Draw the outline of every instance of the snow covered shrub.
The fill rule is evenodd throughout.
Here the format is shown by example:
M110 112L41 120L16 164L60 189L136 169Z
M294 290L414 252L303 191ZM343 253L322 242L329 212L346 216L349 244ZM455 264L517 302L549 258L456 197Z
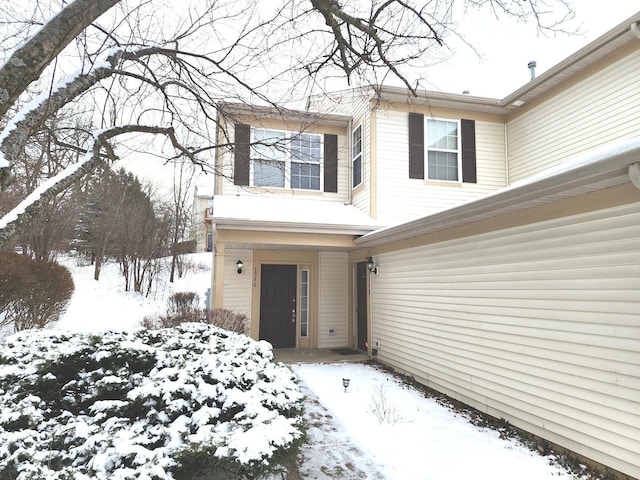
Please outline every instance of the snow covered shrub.
M74 290L74 285L70 272L64 267L56 263L42 260L34 260L29 257L12 252L0 251L0 317L3 325L13 325L15 331L36 328L41 328L50 323L57 321L65 309Z
M171 295L167 302L167 313L150 317L145 317L142 322L143 327L152 329L173 327L186 322L197 322L210 324L233 332L247 334L249 333L249 324L248 319L245 315L237 313L224 309L216 309L212 311L204 308L199 308L200 298L195 292L178 292Z
M21 480L104 479L146 479L153 480L204 478L254 478L280 470L284 459L294 455L303 436L301 424L302 396L289 369L273 362L271 345L208 325L188 323L170 329L92 334L74 334L49 331L23 332L4 339L0 345L0 478Z

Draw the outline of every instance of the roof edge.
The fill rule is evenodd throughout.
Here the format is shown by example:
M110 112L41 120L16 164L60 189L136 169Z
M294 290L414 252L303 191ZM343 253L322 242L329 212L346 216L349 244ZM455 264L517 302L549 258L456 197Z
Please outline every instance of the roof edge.
M259 106L242 103L224 102L220 102L217 106L223 115L236 115L251 116L271 118L278 118L284 121L292 121L306 124L310 122L331 125L348 126L351 119L350 116L332 113L310 111L271 106Z
M323 234L356 235L359 236L367 234L380 229L380 226L366 225L348 225L324 223L309 223L260 220L253 220L229 218L217 218L213 217L213 222L217 229L224 230L255 230L277 232Z
M603 34L572 54L550 68L531 81L527 83L501 100L502 106L507 106L512 104L532 90L551 79L572 65L590 56L595 52L623 36L629 34L632 26L640 21L640 11Z
M540 178L535 177L497 191L479 199L408 222L398 225L381 229L365 235L354 242L360 247L374 247L397 241L405 240L413 237L475 222L481 214L496 217L501 215L500 209L520 205L522 210L528 208L524 204L534 198L538 198L562 190L568 190L580 183L588 182L590 179L597 180L607 173L618 172L640 161L640 139L633 139L585 157L579 162L574 162L575 166L553 173L554 168L548 171L548 175Z

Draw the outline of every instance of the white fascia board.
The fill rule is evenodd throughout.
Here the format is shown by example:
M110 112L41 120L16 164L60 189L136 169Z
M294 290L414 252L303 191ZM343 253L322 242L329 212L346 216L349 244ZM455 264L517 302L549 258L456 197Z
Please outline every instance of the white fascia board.
M542 200L538 204L551 202L558 199L557 195L582 186L612 178L628 175L629 165L640 161L640 139L633 139L599 151L575 161L557 166L523 181L471 202L399 225L378 230L355 240L357 246L368 247L380 246L393 241L403 240L416 236L468 224L488 218L494 218L508 212L523 210L531 206L531 201ZM565 198L572 196L569 192Z
M372 232L380 227L352 225L321 224L317 223L302 223L280 222L225 218L214 218L213 221L218 230L232 230L255 231L271 232L294 233L327 234L361 236Z

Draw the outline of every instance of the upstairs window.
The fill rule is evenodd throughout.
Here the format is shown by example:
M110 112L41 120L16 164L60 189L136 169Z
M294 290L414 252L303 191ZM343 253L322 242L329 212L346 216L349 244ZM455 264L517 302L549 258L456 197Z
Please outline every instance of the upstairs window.
M234 144L233 185L248 186L302 189L338 193L338 137L334 134L311 134L290 132L282 130L258 128L254 128L247 124L238 123L234 124Z
M475 121L466 119L456 120L451 120L427 118L426 123L424 115L417 113L409 113L408 122L408 148L409 158L408 173L410 179L423 179L470 183L477 183Z
M459 121L429 119L426 126L427 132L427 169L428 179L450 181L459 181L460 142L459 129Z
M352 187L354 188L361 184L362 180L362 130L360 125L352 133L352 178L353 176Z
M289 188L313 190L321 190L321 174L323 154L323 144L321 135L313 134L298 134L286 131L256 128L251 129L250 175L251 186L262 187Z

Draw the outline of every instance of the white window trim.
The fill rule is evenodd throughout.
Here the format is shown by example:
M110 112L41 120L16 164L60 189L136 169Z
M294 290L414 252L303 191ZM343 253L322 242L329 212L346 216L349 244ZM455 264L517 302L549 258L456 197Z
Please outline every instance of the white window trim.
M352 174L351 189L359 188L358 187L363 184L364 177L363 172L363 146L364 144L362 124L360 124L352 129L351 136L351 168ZM353 139L355 132L360 128L360 150L359 154L354 157L353 154L353 148L354 146ZM354 168L354 164L358 156L360 159L360 180L358 184L353 185Z
M424 128L424 161L425 181L442 182L453 184L462 184L462 143L461 120L457 119L434 117L425 117ZM430 120L433 121L438 121L453 122L457 123L457 151L447 149L429 148L428 124ZM457 180L450 180L434 178L429 178L429 162L428 155L429 151L440 152L453 152L457 154Z
M249 187L284 190L297 190L305 192L324 192L324 139L322 134L305 132L296 132L273 128L254 127L250 127L250 137L252 144L254 141L254 131L259 130L285 133L284 137L277 142L281 142L282 148L287 150L288 154L287 158L282 159L274 159L262 158L254 156L255 151L250 148L249 169ZM312 135L320 137L320 146L319 163L320 167L319 176L319 189L315 189L295 188L291 187L291 163L305 163L292 161L291 148L291 139L301 135ZM284 187L254 185L254 160L282 161L285 163L284 174Z

